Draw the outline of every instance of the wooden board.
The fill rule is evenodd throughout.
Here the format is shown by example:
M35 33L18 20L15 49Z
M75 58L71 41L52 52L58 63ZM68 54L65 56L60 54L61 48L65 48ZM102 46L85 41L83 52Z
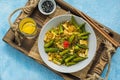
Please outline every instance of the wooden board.
M106 44L102 42L106 40L107 39L103 37L99 32L94 29L95 32L97 37L97 49L96 54L94 58L89 65L80 71L73 73L68 74L62 73L57 72L53 70L56 73L60 75L66 80L74 80L72 79L77 80L82 79L82 80L87 78L89 77L88 75L96 73L96 74L100 75L102 72L105 66L108 62L108 57L106 53L107 53ZM48 16L46 16L40 13L38 9L37 5L39 1L40 0L29 0L25 6L29 6L30 5L35 4L35 6L25 10L17 17L15 22L13 23L15 24L19 24L19 21L23 18L27 16L33 18L36 22L38 26L38 33L39 33L44 24L50 20L52 18L59 15L66 14L73 14L79 16L83 18L79 13L78 15L78 11L80 12L82 12L74 8L68 4L66 3L62 0L55 0L57 4L57 8L55 12L52 14ZM41 64L49 68L42 60L40 56L39 55L37 43L39 42L37 42L38 40L38 36L35 38L30 40L25 38L22 40L22 44L23 45L19 46L16 44L14 32L13 32L10 28L4 37L3 40L13 47L22 52L28 56L34 59ZM108 28L106 26L102 25L94 20L95 24L96 23L103 29L112 37L117 41L120 42L119 39L120 41L120 35L116 33ZM92 17L91 19L93 20ZM50 69L52 70L51 67ZM112 51L111 53L113 53Z

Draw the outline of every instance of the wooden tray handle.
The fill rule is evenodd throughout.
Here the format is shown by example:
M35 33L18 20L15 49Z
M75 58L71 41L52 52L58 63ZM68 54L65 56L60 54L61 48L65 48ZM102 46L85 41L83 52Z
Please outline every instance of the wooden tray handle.
M10 28L15 34L14 33L15 37L15 41L16 41L18 46L21 46L21 39L24 38L20 35L19 34L18 25L21 19L22 19L30 15L35 7L36 7L39 1L40 0L29 0L29 1L28 5L27 3L25 7L19 8L13 11L8 18L8 22L9 22L11 28ZM21 14L14 23L14 25L11 20L11 19L14 14L18 11L21 10L22 10L22 13Z
M15 30L14 28L16 28L17 26L14 26L14 24L12 23L11 19L14 14L16 13L17 11L19 11L19 10L23 10L23 8L19 8L13 11L12 13L10 14L10 16L8 17L8 22L9 22L10 26L13 31ZM14 29L14 30L13 30Z
M15 10L10 14L9 18L8 16L8 21L10 25L10 29L14 32L15 38L15 40L17 43L19 47L21 44L21 40L19 39L21 39L18 32L18 23L14 22L14 25L11 20L12 17L17 11L22 10L23 10L23 8L19 8ZM17 20L16 19L16 21L17 21Z

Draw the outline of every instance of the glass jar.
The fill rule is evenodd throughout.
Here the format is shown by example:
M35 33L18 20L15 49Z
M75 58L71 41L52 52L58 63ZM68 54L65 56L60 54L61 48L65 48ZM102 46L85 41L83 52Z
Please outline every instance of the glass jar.
M31 18L27 17L23 19L22 19L19 24L19 30L22 35L23 33L23 36L29 39L30 39L34 38L37 34L37 27L36 22Z

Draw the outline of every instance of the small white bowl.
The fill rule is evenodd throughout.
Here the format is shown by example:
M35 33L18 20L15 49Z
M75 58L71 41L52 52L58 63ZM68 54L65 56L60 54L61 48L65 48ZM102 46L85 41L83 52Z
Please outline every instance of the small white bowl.
M93 29L85 20L79 17L74 15L67 14L65 15L61 15L53 18L45 24L41 30L40 35L39 33L38 46L39 53L43 61L50 67L55 70L59 72L68 73L70 73L78 71L86 67L93 59L93 58L95 55L97 43L96 37ZM89 43L88 48L89 46L88 54L88 58L83 61L76 64L72 66L66 67L68 66L60 65L62 66L52 63L54 62L52 62L48 60L48 56L44 49L44 41L45 33L49 30L54 27L56 27L62 22L67 21L71 19L71 16L75 16L74 17L78 24L84 23L84 22L86 23L85 27L88 32L90 32L89 39Z
M45 15L49 15L53 13L54 12L56 8L56 4L54 0L40 0L38 4L38 8L41 13ZM52 11L47 13L48 12L43 11L42 6L42 4L46 1L51 1L53 4L53 10Z

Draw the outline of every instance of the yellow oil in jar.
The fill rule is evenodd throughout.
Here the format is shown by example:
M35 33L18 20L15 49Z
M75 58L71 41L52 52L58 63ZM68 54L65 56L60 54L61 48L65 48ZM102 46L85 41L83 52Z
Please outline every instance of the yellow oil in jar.
M31 18L25 18L21 20L19 24L19 28L20 32L26 36L26 37L30 36L28 37L32 36L31 37L36 35L37 31L37 27L35 21Z
M28 22L24 24L22 28L20 28L20 31L27 34L33 34L35 30L35 25L33 23L29 22Z

